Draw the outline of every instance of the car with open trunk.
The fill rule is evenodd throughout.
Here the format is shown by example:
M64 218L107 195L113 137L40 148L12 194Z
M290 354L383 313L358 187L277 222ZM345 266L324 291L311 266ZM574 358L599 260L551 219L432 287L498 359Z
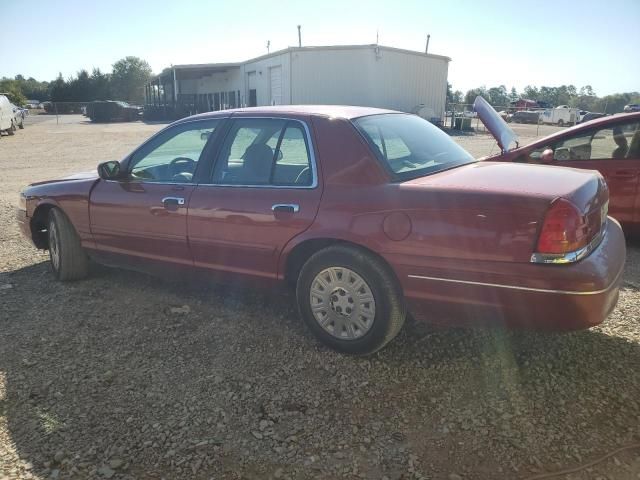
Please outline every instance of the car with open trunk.
M607 116L582 123L578 125L539 139L529 144L520 146L516 135L491 107L476 98L476 105L480 112L480 117L497 139L502 152L482 159L491 162L500 161L533 164L540 164L577 169L597 170L604 177L609 189L609 213L621 223L628 236L640 236L640 112ZM502 134L510 139L508 144L499 142Z

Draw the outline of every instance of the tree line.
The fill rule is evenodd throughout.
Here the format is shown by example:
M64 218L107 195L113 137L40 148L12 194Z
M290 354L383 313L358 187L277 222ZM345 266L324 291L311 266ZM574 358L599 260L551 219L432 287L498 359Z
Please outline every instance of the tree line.
M141 104L144 99L144 86L149 80L152 74L151 68L145 60L132 56L128 56L112 64L112 73L104 73L98 68L94 68L92 72L82 69L77 74L66 79L60 73L54 81L38 81L31 77L26 79L21 75L17 75L12 79L4 77L0 80L0 91L8 94L10 101L17 105L24 105L29 100L60 102L85 102L97 100L122 100L135 104Z
M509 107L510 102L520 99L527 99L545 103L552 106L565 105L592 112L600 112L609 114L622 112L625 105L632 103L640 103L640 92L625 92L599 97L589 84L578 89L573 85L562 85L558 87L551 87L545 86L537 87L529 85L525 87L523 91L519 93L513 86L509 91L505 85L489 88L483 86L472 89L463 94L460 90L453 91L452 85L448 83L447 96L447 103L460 104L472 104L477 96L483 97L493 106L502 109Z

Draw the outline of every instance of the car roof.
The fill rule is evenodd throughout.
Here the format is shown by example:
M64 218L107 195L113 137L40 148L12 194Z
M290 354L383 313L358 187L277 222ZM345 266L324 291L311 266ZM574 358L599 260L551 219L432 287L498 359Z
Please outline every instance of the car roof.
M191 119L197 118L199 119L206 118L227 117L233 114L257 114L261 116L271 115L280 116L289 114L313 116L320 116L337 118L352 119L365 116L383 114L396 113L405 113L392 110L382 109L370 107L338 105L280 105L276 106L266 106L242 108L208 112L186 118Z

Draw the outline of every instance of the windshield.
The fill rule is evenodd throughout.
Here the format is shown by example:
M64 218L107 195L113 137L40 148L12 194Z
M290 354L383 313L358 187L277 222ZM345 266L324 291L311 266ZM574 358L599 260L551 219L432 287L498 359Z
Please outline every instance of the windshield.
M454 142L449 136L427 121L415 115L401 114L385 114L362 117L357 119L353 122L367 140L378 157L393 174L398 179L403 180L422 176L448 169L475 161L473 157L465 150Z

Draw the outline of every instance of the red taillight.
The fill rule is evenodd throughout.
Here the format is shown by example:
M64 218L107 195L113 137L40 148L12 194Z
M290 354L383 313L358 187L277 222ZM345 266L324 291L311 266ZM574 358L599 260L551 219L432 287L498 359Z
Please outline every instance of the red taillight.
M536 252L546 254L563 254L576 251L586 246L590 241L587 221L575 205L567 200L560 198L553 202L546 215L537 243Z

